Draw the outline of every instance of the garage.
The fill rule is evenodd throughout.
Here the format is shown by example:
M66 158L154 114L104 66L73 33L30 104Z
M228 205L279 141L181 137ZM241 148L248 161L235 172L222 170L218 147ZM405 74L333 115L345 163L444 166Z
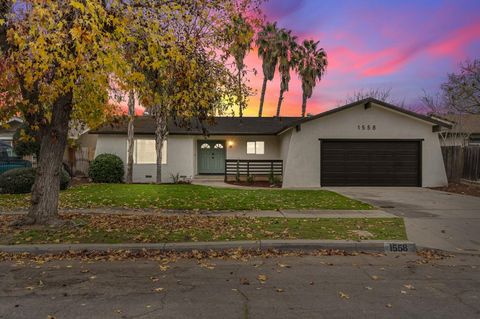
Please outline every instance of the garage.
M321 186L421 186L421 152L422 140L321 140Z

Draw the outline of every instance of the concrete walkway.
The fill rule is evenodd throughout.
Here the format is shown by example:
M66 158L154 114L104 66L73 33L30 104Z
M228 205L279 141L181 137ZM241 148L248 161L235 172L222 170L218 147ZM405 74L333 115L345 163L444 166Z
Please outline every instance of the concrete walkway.
M381 210L274 210L252 211L193 211L171 210L145 209L108 208L99 208L97 209L64 209L60 211L63 213L95 214L151 215L166 216L181 216L194 215L218 217L224 216L241 217L266 217L289 218L395 218L395 215ZM15 214L22 215L28 212L20 209L19 211L10 211L0 212L0 214Z
M456 252L463 252L480 254L480 198L432 190L427 188L371 187L331 187L330 189L343 195L369 203L396 216L404 218L407 231L408 239L414 242L420 247L433 248Z

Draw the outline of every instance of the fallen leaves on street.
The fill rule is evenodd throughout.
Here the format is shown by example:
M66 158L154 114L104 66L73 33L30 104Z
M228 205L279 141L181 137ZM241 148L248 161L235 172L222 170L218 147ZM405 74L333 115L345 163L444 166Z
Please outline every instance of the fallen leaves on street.
M50 261L69 260L92 261L108 261L131 260L143 259L157 261L164 266L168 263L173 263L181 259L195 259L200 262L204 260L216 258L225 260L229 259L247 261L252 258L260 257L264 258L279 257L289 257L294 256L298 257L305 256L356 256L360 253L328 249L323 250L305 251L282 251L273 249L267 250L249 250L239 248L220 251L209 250L207 251L171 251L149 250L145 249L139 250L120 250L98 251L68 251L60 253L37 254L23 253L12 253L0 252L0 261L11 261L20 264L24 264L31 262L40 265ZM361 254L378 257L383 256L377 253L363 253ZM166 272L169 268L164 268Z
M340 298L345 299L350 299L350 296L349 295L345 293L340 291L339 294L338 292Z

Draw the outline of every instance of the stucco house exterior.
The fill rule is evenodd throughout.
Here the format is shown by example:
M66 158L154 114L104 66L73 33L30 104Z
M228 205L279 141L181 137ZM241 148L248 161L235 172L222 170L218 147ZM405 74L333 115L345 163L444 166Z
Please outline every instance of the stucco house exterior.
M224 175L226 170L231 174L237 173L255 175L257 171L266 172L270 169L282 175L283 187L364 186L411 186L428 187L443 186L447 183L438 134L449 127L447 123L370 98L305 118L291 117L246 117L242 118L228 117L217 117L214 125L205 125L206 135L199 125L185 128L169 123L169 134L163 152L162 182L171 182L171 174L178 174L191 178L197 178L203 175ZM154 121L148 117L140 117L135 120L135 147L133 173L135 182L146 183L155 181L155 160ZM127 140L126 125L105 126L90 132L96 139L95 154L110 153L118 155L126 165L127 155Z

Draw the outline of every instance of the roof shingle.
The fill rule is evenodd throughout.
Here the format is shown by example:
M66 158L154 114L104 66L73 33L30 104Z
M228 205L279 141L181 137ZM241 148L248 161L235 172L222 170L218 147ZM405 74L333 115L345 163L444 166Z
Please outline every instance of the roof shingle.
M214 124L204 123L203 126L207 135L274 135L298 121L300 117L245 117L241 118L237 117L216 117ZM198 121L192 121L191 125L187 126L183 126L177 125L174 121L170 121L168 125L169 134L176 135L203 135L202 124ZM134 124L135 130L135 134L154 134L155 130L155 123L152 117L148 116L143 116L135 119ZM127 130L127 121L123 121L117 124L108 124L101 127L96 130L91 131L92 134L125 134Z

